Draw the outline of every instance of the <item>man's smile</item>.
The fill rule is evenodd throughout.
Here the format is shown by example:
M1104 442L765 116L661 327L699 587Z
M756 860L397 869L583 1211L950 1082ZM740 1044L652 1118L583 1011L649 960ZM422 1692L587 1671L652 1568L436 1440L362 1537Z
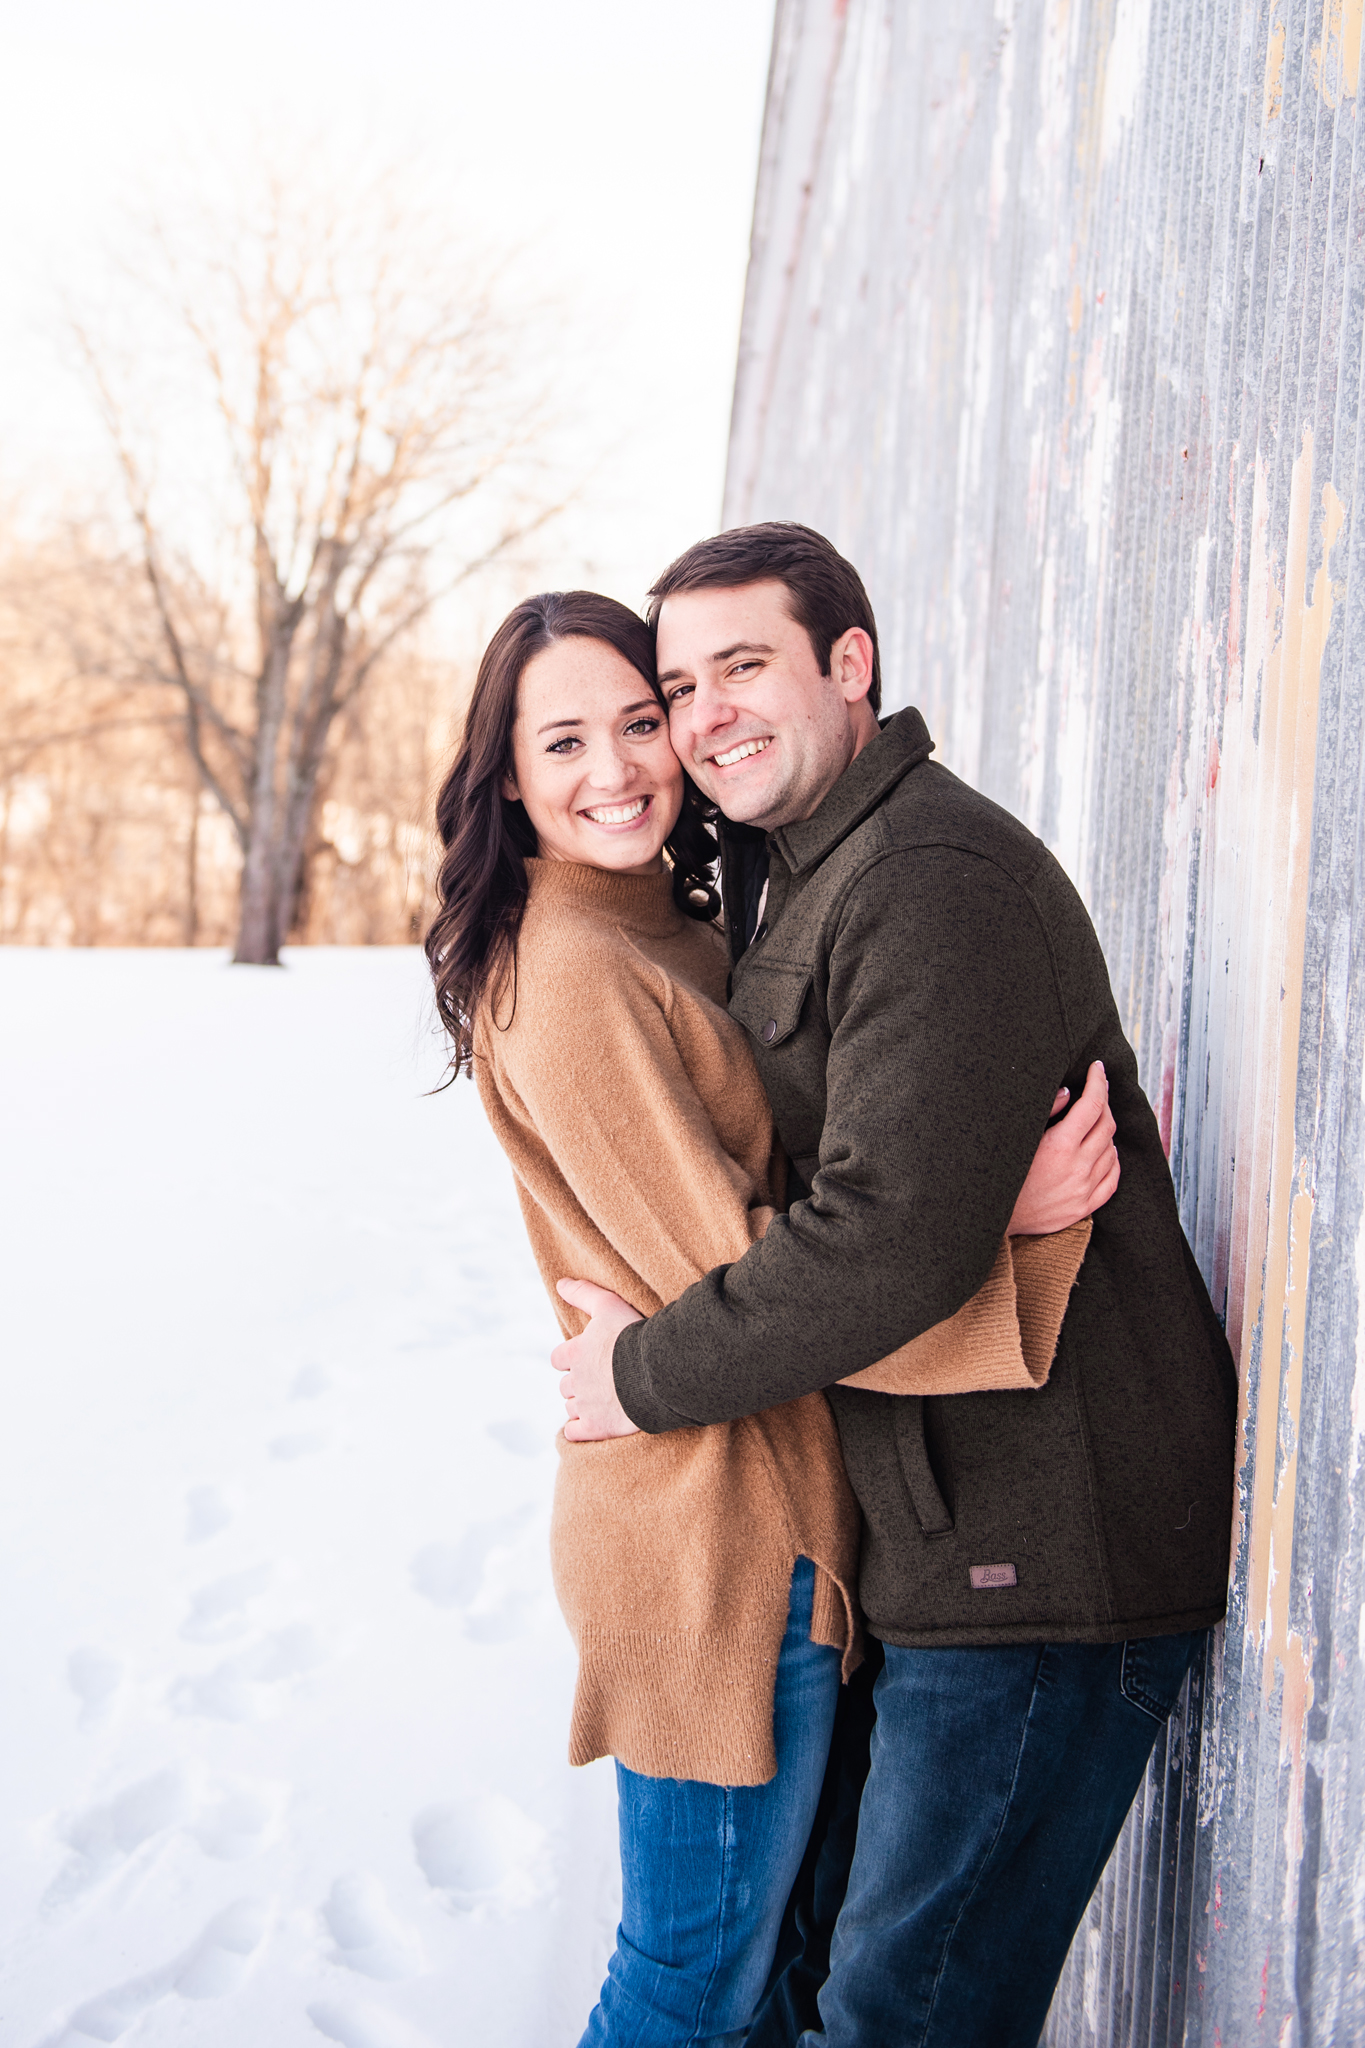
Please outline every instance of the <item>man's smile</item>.
M711 759L715 766L727 767L736 763L767 748L771 743L772 735L744 741L726 751L714 754Z

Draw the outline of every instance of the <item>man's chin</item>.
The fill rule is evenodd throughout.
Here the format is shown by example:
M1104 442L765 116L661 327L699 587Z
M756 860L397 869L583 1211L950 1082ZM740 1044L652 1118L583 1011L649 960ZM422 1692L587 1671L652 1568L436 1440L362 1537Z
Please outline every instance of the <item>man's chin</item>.
M773 791L769 788L751 788L738 783L728 786L717 787L710 777L705 781L694 773L694 779L710 802L716 804L723 816L733 823L753 825L767 829L778 808Z

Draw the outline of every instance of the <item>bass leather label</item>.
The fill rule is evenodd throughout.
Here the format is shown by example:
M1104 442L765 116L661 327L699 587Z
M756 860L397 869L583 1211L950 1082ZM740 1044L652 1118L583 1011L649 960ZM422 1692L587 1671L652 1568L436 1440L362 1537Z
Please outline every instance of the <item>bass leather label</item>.
M974 1565L969 1568L971 1587L976 1590L1012 1587L1017 1585L1016 1567L1011 1563Z

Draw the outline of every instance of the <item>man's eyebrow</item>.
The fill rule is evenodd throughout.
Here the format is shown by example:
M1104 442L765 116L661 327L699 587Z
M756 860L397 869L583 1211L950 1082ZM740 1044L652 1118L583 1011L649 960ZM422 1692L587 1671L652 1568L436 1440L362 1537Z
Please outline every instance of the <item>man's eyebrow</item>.
M770 655L777 651L768 643L740 642L714 653L709 659L714 663L724 663L740 653ZM660 686L682 679L686 672L679 668L662 673L658 678Z
M774 648L766 643L740 642L717 652L711 658L714 662L722 663L731 659L737 654L746 653L769 655L775 652Z
M645 709L657 710L660 708L655 698L651 696L622 707L615 716L622 718L629 717ZM579 726L585 721L579 716L571 716L548 722L537 729L537 736L553 730Z

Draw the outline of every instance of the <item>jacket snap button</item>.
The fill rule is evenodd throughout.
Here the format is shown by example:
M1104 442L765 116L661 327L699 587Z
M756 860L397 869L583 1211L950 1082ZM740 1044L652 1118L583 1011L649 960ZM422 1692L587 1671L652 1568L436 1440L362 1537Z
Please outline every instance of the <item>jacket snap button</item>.
M777 1021L770 1018L763 1027L761 1035L764 1043L771 1044L777 1035Z

